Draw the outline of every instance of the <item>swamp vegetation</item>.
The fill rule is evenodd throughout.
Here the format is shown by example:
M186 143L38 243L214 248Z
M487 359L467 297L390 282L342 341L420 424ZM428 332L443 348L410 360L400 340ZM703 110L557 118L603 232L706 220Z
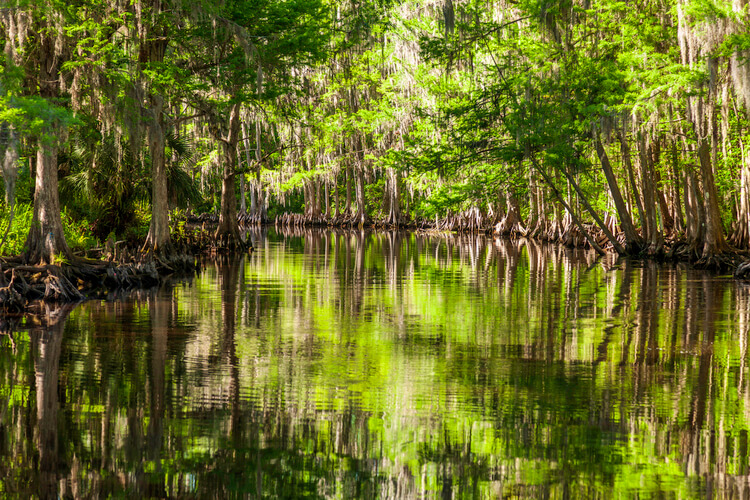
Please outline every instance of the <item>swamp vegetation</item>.
M627 255L682 258L706 267L729 268L744 260L750 247L750 61L750 27L746 0L582 1L399 1L257 0L184 2L179 0L5 0L0 9L0 153L5 191L1 253L22 254L27 265L76 259L63 219L79 226L81 245L102 248L107 240L130 241L143 254L168 259L174 252L175 212L218 215L214 238L226 249L245 249L237 221L404 226L410 225L527 236ZM27 220L22 232L12 227Z
M749 290L743 279L750 273L750 18L749 0L426 0L2 0L0 6L0 165L5 197L0 202L0 497L99 497L528 498L695 497L750 498L750 417Z

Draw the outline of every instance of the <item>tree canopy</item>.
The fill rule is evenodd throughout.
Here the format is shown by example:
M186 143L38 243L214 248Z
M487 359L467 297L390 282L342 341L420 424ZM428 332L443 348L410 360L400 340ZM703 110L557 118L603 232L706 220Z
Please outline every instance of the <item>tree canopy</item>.
M38 218L55 211L59 176L62 208L75 219L90 221L98 238L139 233L154 251L170 248L169 212L178 209L219 214L218 238L239 241L237 218L260 222L295 211L306 222L403 225L408 223L531 236L633 254L679 254L711 266L723 255L750 247L750 152L747 147L750 100L750 44L747 2L710 0L513 2L435 1L431 2L259 0L182 2L178 0L80 0L65 2L7 2L0 15L4 56L0 69L0 133L7 207L16 196L23 207L34 203ZM26 241L26 252L45 261L44 230ZM69 253L61 233L55 229L55 252ZM56 229L59 220L40 222Z

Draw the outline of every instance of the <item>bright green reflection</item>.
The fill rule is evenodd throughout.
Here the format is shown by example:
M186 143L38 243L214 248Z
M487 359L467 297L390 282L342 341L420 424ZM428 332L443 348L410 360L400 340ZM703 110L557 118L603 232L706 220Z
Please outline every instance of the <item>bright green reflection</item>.
M45 326L10 327L0 341L0 496L230 497L421 498L574 497L701 496L734 497L747 494L750 387L748 380L747 330L750 323L750 290L725 278L648 263L595 261L591 255L531 243L397 233L378 234L315 232L280 234L254 236L258 251L246 260L209 265L199 279L154 293L136 293L115 302L90 302L44 319Z

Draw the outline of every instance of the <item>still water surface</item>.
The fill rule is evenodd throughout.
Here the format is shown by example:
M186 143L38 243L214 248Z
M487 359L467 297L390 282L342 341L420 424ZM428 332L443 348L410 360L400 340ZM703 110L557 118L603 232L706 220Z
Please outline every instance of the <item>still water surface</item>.
M750 497L750 397L748 340L750 289L722 276L650 263L594 259L593 255L529 242L406 233L277 232L253 235L258 251L243 260L209 264L195 280L107 301L89 301L69 311L58 310L39 324L4 324L0 342L0 497L311 498L475 498Z

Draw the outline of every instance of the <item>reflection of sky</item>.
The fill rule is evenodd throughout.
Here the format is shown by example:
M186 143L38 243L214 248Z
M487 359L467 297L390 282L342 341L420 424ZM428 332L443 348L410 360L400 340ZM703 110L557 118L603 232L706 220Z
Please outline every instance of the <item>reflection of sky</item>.
M226 485L216 477L233 477L232 490L281 496L313 488L318 496L432 497L450 491L456 496L545 495L603 496L665 493L694 497L705 478L721 470L724 480L717 488L732 489L732 478L748 471L747 431L750 413L746 370L747 290L698 272L624 262L596 261L592 255L538 244L468 237L402 234L308 233L252 237L258 251L242 262L208 266L193 282L120 302L82 304L68 320L60 365L65 400L61 434L79 436L62 460L89 460L83 469L101 466L125 475L139 492L143 487L132 474L146 462L152 480L173 492L214 494ZM7 354L2 358L3 376L28 386ZM157 336L154 315L158 309L165 330ZM23 426L24 412L15 411L12 422ZM160 353L157 345L166 334L166 353ZM143 441L161 437L151 449ZM140 449L157 450L157 460Z

